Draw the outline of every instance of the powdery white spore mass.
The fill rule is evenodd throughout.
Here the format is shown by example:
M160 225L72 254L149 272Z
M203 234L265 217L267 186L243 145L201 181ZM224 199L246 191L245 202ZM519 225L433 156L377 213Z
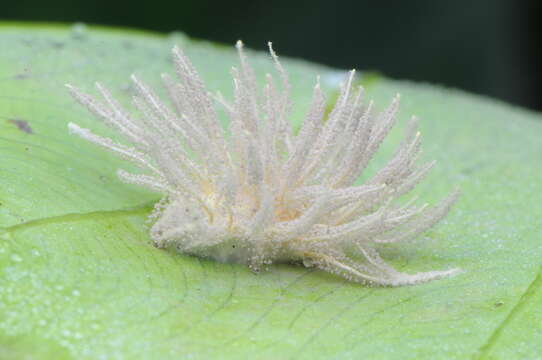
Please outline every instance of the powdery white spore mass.
M119 179L164 194L151 216L153 224L149 234L157 248L175 247L178 251L223 261L246 263L256 272L266 263L299 261L342 276L349 280L391 286L419 283L454 274L457 269L409 274L399 272L384 262L375 249L375 245L402 241L415 237L431 227L446 215L457 197L455 192L434 207L418 206L411 201L398 204L397 199L414 188L432 167L433 163L417 166L416 161L420 148L420 135L413 117L408 124L405 138L389 162L361 186L353 186L394 124L399 104L398 95L383 112L375 113L372 102L363 103L364 89L353 85L355 71L351 71L343 84L333 110L326 117L326 102L317 79L311 106L296 137L288 119L292 105L288 76L269 43L269 48L281 85L277 86L271 75L267 74L263 92L259 93L255 75L245 56L242 43L237 42L240 66L232 69L234 99L230 104L220 96L216 97L229 114L231 135L226 135L215 112L214 99L208 92L193 65L177 46L172 51L178 82L166 75L162 77L170 98L168 106L147 86L132 74L132 81L137 93L132 100L138 114L128 113L101 84L95 85L104 100L100 101L70 85L71 94L99 118L124 136L125 143L117 143L70 122L69 128L72 133L112 151L141 168L142 174L118 170Z

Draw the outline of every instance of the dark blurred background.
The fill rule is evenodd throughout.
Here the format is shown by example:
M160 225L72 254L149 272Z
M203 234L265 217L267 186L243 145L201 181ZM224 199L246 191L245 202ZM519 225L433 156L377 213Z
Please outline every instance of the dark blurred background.
M166 32L182 31L191 36L231 44L240 37L249 47L264 49L268 40L273 41L280 54L302 58L340 68L357 68L363 70L376 70L390 77L437 83L499 98L512 103L542 111L542 99L540 95L542 76L540 69L542 49L541 1L501 0L476 0L344 1L318 0L306 1L284 0L180 0L176 1L152 0L127 2L110 0L19 0L2 3L0 20L56 21L123 26Z

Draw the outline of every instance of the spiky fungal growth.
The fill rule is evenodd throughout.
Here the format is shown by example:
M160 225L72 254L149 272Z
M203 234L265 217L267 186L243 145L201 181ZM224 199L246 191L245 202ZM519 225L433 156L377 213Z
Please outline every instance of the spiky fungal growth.
M216 259L220 261L246 263L256 272L262 265L278 262L302 261L305 266L314 266L355 281L394 286L423 282L457 273L457 269L411 274L399 273L381 259L373 245L402 241L416 236L431 227L447 214L458 194L452 194L435 207L415 206L412 202L398 204L396 200L409 191L427 174L434 163L417 166L416 160L420 147L420 134L416 129L416 118L411 118L405 138L390 161L361 186L353 186L394 124L399 104L399 95L382 113L375 113L372 103L363 104L363 87L353 88L354 71L350 72L331 113L326 117L325 100L317 80L312 103L296 137L288 118L291 106L288 77L269 43L269 50L282 84L279 89L268 73L262 95L258 93L256 79L243 51L242 42L237 43L241 67L232 69L235 100L229 103L217 95L229 115L231 135L227 136L217 117L214 102L192 64L178 47L173 48L173 59L180 83L165 75L161 76L169 95L170 107L135 76L131 77L137 93L132 99L138 115L126 112L104 87L97 82L96 87L103 98L102 103L68 84L71 94L105 123L119 131L129 145L102 137L73 123L68 124L72 133L114 152L143 169L141 175L118 170L120 180L153 190L164 195L151 216L153 224L149 234L157 248L174 246L178 251Z

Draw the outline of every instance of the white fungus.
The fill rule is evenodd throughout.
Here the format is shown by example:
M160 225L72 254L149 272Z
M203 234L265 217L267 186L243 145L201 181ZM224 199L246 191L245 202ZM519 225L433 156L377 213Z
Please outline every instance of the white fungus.
M215 111L215 99L208 92L192 64L177 46L172 51L178 82L166 75L162 75L169 97L169 106L135 76L131 77L137 93L132 99L137 114L128 113L101 84L95 86L104 99L100 101L68 84L72 95L100 119L121 133L126 141L120 143L98 135L73 123L68 124L72 133L112 151L141 168L141 174L118 170L119 179L163 194L151 217L153 224L149 234L157 248L174 247L180 252L213 258L220 261L246 263L257 272L265 263L298 261L340 275L351 281L393 286L423 282L457 273L458 269L408 274L399 272L384 262L375 249L377 244L403 241L415 237L435 224L446 215L457 197L456 191L433 207L415 205L413 201L398 203L397 199L411 190L423 179L434 163L416 165L420 147L420 137L414 116L409 123L404 139L389 162L361 185L353 186L394 124L399 104L398 95L383 112L376 113L371 102L365 104L363 88L353 86L355 72L351 71L343 84L333 110L327 115L324 96L317 80L311 105L298 134L294 136L289 117L291 106L289 78L269 43L269 50L280 78L281 87L276 85L271 75L267 74L263 92L259 92L254 73L245 56L242 43L237 42L240 66L232 69L234 98L230 104L220 96L215 97L228 112L231 136L226 136Z

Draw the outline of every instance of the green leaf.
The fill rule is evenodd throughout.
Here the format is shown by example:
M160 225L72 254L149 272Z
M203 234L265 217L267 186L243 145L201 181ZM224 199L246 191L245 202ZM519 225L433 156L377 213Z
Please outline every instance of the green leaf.
M210 88L231 96L229 69L237 60L232 48L189 39L180 33L166 37L140 32L95 28L7 24L0 27L0 335L0 358L12 359L290 359L535 359L542 353L542 116L478 96L436 86L377 78L368 83L369 95L383 108L397 91L402 94L401 118L415 114L420 117L425 159L437 159L440 163L417 192L424 201L433 202L458 186L464 195L444 222L416 241L384 248L385 257L401 269L409 272L460 267L466 271L462 275L417 286L394 288L372 288L344 281L329 274L293 265L275 265L257 276L241 265L223 264L152 248L144 221L158 195L119 182L114 174L122 162L96 147L68 134L66 123L73 120L102 134L115 136L69 97L63 85L68 82L89 90L97 79L112 89L117 97L128 101L130 73L134 72L156 87L160 72L172 72L169 51L173 44L182 45ZM343 72L299 61L283 60L294 85L294 120L298 124L307 105L318 73L331 99ZM248 54L260 77L273 68L266 54ZM394 131L371 168L376 169L399 141L400 131Z

